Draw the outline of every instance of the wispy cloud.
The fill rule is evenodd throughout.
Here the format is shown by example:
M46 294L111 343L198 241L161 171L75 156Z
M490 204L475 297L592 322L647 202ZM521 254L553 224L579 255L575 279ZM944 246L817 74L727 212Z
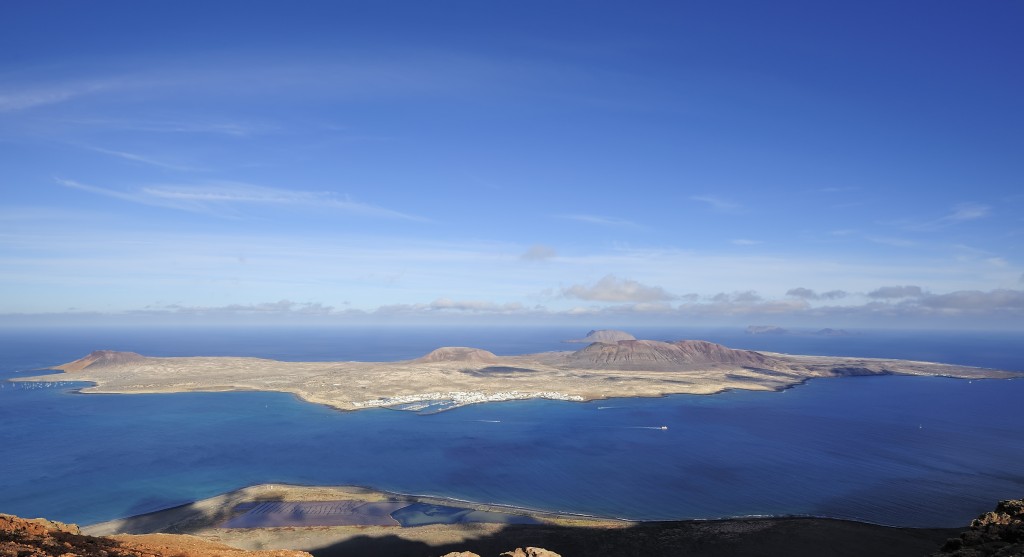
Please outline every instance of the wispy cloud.
M940 229L971 221L982 219L990 216L992 211L991 207L986 205L973 203L966 203L955 206L950 213L927 222L911 224L906 228L917 231L931 231Z
M125 192L83 184L74 180L70 180L59 178L54 179L59 184L66 187L104 196L127 201L152 205L158 205L157 203L147 202L144 197L132 192Z
M959 222L978 219L986 217L990 214L991 208L985 205L971 204L965 204L959 206L950 214L942 219L951 222Z
M107 149L88 145L87 149L100 153L130 161L165 169L186 172L204 170L200 168L185 166L167 162L150 157L122 151Z
M74 82L42 87L30 87L19 89L10 89L0 92L0 112L10 112L30 109L35 107L60 103L74 98L115 88L119 83L115 80L98 80L94 81Z
M716 196L708 195L701 195L699 196L691 196L690 199L696 201L709 205L713 210L721 212L730 213L739 212L742 208L740 205Z
M567 214L563 215L554 215L557 218L602 226L617 227L642 228L642 226L638 224L628 220L617 218L597 215L579 214Z
M731 241L734 245L743 246L751 246L765 243L763 241L741 238L739 239L735 239Z
M153 206L226 216L223 209L241 205L268 205L313 208L325 208L368 217L421 221L426 219L392 210L339 197L331 193L281 189L236 182L216 182L197 185L157 185L122 191L88 185L72 180L57 178L57 182L63 186L117 199Z
M218 121L198 119L192 120L161 120L98 118L79 118L58 120L64 123L92 128L173 134L205 134L224 135L242 138L274 131L277 127L266 124L237 121Z
M911 240L901 238L877 236L864 236L864 239L874 243L896 247L907 248L914 247L918 243Z

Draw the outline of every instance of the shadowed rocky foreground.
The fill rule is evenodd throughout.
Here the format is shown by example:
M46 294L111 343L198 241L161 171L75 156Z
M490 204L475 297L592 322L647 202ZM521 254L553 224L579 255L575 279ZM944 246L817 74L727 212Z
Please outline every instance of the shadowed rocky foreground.
M0 514L0 557L299 557L360 556L489 557L498 555L512 557L637 556L744 557L784 555L794 557L864 556L1013 557L1024 556L1024 500L1001 501L994 511L980 516L962 534L953 529L921 529L893 528L847 521L806 518L748 519L641 523L622 528L568 526L551 524L535 525L511 525L454 543L435 545L394 535L382 537L355 536L335 544L309 549L309 553L289 550L246 551L191 535L171 534L121 535L102 537L83 535L77 526L37 519L31 520ZM286 528L291 537L302 528ZM266 531L251 533L267 536Z
M933 557L1017 557L1024 556L1024 500L1007 500L999 503L994 511L981 515L971 523L969 529L961 533L958 537L949 539L940 552L934 554Z

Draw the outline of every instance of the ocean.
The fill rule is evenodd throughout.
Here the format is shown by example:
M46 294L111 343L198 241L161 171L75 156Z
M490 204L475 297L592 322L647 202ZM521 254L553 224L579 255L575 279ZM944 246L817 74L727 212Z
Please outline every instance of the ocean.
M0 383L0 512L86 524L162 509L257 483L359 485L390 491L609 517L660 520L766 515L829 516L898 526L959 527L1000 499L1024 497L1024 380L961 380L945 378L884 376L815 380L779 393L735 391L709 396L679 395L647 399L615 399L589 402L515 401L470 406L435 414L378 409L347 413L299 401L289 394L252 392L133 395L77 394L77 383ZM129 350L152 356L232 355L292 360L394 360L416 357L442 345L474 346L503 355L580 348L560 341L587 333L570 328L250 328L230 329L62 329L0 330L0 379L38 374L37 369L74 360L96 349ZM848 336L752 335L733 329L630 329L637 337L671 340L698 338L741 348L793 353L906 358L1024 371L1024 333L864 332Z

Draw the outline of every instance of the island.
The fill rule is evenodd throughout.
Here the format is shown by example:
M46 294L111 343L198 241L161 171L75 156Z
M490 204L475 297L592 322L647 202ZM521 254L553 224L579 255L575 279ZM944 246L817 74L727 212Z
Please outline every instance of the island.
M948 364L890 359L794 355L737 349L702 340L659 341L634 339L630 334L617 331L592 331L587 337L609 339L592 342L578 350L507 356L498 356L486 350L466 347L441 347L417 359L391 362L290 362L248 357L148 357L130 352L98 350L76 361L53 367L64 374L22 378L18 381L81 381L95 383L81 391L88 393L151 393L252 390L293 393L303 400L347 411L382 407L431 412L477 403L540 398L569 401L582 401L626 397L654 397L675 394L712 394L732 389L779 391L814 378L891 374L952 377L971 379L1020 377L1020 373Z

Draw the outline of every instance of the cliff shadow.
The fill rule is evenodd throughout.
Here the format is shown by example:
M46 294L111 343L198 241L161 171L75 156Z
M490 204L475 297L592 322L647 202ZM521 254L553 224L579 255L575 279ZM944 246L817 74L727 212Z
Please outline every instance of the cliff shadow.
M740 519L715 521L654 522L619 528L576 527L543 525L509 525L497 533L459 542L434 545L393 535L379 537L361 536L310 551L316 557L366 556L439 557L451 552L469 551L484 557L494 557L518 547L542 547L566 557L590 557L597 555L663 557L764 557L785 555L791 557L860 557L864 555L900 557L929 554L939 550L947 539L957 535L958 529L923 529L893 528L848 521L807 518L780 518L776 519Z

